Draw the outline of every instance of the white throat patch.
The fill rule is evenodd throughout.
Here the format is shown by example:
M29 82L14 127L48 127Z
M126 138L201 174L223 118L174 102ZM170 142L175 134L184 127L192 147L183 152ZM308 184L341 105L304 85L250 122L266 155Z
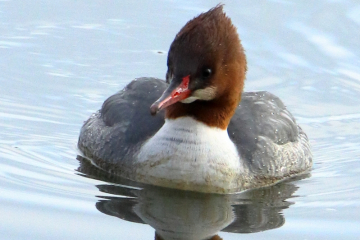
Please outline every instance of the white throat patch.
M208 101L214 99L216 95L217 90L216 87L212 86L211 86L204 89L199 89L193 92L192 96L189 97L181 101L183 103L190 103L195 102L193 101L200 99L198 100L203 100Z

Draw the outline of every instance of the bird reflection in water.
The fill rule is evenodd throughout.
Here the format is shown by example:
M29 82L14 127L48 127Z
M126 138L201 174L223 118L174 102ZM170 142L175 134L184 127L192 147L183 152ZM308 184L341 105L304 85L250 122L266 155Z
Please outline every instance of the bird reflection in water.
M281 227L285 221L284 215L280 212L294 203L287 200L299 188L289 181L279 183L273 186L264 188L251 190L236 194L208 194L176 190L139 184L110 174L92 165L88 160L78 156L80 163L78 170L79 174L85 177L92 178L106 182L106 184L96 185L100 192L114 195L113 197L105 196L97 196L102 199L96 203L96 208L102 213L120 218L130 222L150 224L155 230L155 240L168 240L172 239L201 240L205 239L216 240L222 240L217 234L219 231L237 233L253 233Z

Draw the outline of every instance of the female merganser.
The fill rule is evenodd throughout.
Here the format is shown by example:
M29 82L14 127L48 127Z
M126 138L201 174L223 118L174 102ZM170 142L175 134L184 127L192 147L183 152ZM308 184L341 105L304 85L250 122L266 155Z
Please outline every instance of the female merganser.
M78 144L79 149L99 167L113 174L119 175L138 182L179 189L206 192L227 193L271 185L279 181L309 171L312 165L312 157L307 136L297 124L294 118L279 98L268 92L253 92L243 93L244 82L247 66L245 54L235 27L223 11L222 6L218 5L188 22L176 36L170 47L167 64L166 82L152 78L142 78L134 80L122 90L106 100L100 110L89 118L82 127Z

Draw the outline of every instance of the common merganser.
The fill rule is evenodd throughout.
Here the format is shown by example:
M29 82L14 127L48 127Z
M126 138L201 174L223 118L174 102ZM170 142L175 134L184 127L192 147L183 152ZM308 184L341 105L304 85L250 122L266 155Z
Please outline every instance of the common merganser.
M312 156L308 138L279 98L269 92L243 92L244 83L247 67L246 57L235 27L223 11L222 5L218 5L207 12L201 14L188 22L176 36L170 47L167 62L166 82L156 78L140 78L132 81L122 90L107 99L100 110L91 116L82 127L78 143L79 149L97 166L111 173L139 182L160 186L194 191L218 193L230 193L270 185L290 177L309 171L312 166Z

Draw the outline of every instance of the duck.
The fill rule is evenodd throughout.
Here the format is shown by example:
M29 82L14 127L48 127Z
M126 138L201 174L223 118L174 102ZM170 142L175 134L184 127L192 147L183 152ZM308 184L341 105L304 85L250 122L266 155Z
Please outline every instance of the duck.
M233 193L272 185L289 178L308 173L312 166L312 155L308 137L280 99L267 91L253 92L243 92L247 69L246 55L235 26L223 10L223 5L218 5L187 22L176 35L168 50L166 80L148 77L137 78L129 83L126 87L105 100L100 110L90 116L82 126L78 142L78 147L82 155L91 161L94 165L110 174L122 177L138 183L182 190L210 193Z

